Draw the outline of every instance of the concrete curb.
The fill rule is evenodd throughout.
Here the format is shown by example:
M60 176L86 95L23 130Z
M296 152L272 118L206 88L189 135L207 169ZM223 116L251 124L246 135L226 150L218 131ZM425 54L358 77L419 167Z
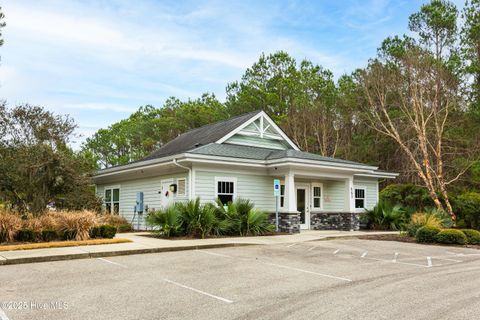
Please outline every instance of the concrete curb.
M45 256L14 258L7 258L0 256L0 265L8 265L23 264L44 262L48 262L70 260L95 258L106 257L130 255L141 254L145 254L180 251L204 249L222 248L229 247L236 247L256 245L260 245L262 244L250 243L224 243L220 244L210 244L189 246L167 247L136 249L99 252L89 252L72 254Z

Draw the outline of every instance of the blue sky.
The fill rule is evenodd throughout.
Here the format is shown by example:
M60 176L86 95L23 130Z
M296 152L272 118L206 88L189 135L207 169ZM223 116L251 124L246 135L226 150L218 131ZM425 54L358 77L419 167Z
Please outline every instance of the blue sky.
M79 126L74 144L77 148L80 142L100 128L127 117L141 105L149 104L160 107L168 97L175 96L181 99L196 98L204 92L212 92L222 101L225 97L225 85L240 78L245 69L253 64L262 52L269 53L284 49L297 59L306 58L333 71L336 77L365 65L383 39L391 35L407 33L408 16L419 9L423 1L412 0L280 1L155 1L151 0L99 1L47 1L11 0L1 2L8 26L3 31L5 43L0 49L0 98L7 100L10 105L26 102L43 106L55 112L72 116ZM455 0L460 8L464 0Z

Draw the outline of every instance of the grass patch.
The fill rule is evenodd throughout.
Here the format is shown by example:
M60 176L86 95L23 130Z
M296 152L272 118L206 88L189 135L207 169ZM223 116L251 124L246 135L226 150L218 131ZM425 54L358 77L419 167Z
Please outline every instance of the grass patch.
M108 244L127 243L133 241L129 239L118 238L113 239L96 239L76 241L61 241L38 243L21 244L7 245L0 245L0 251L4 251L27 250L36 249L53 248L70 247L88 245L97 245Z

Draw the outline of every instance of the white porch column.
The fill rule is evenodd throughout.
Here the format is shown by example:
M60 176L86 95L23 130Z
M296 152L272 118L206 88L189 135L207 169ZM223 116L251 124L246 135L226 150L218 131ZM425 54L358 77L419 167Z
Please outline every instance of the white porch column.
M297 210L296 203L295 186L294 179L294 175L292 172L288 172L285 176L285 190L286 196L285 198L286 202L285 207L289 213L296 212Z
M345 211L348 212L354 212L355 208L355 204L354 191L353 177L350 177L346 179L345 184Z

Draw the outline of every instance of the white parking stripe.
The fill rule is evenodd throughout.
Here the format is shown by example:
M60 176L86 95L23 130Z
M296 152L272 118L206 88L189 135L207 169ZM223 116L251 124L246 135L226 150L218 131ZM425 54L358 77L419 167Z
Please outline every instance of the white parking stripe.
M427 257L427 265L428 267L432 267L432 262L431 257Z
M3 310L0 308L0 320L9 320L9 319Z
M395 252L394 257L392 261L393 262L397 262L397 257L398 259L399 253L397 252Z
M234 258L231 256L227 255L213 252L202 250L197 250L195 251L211 255L224 257L229 258Z
M228 299L224 298L208 293L201 290L190 287L176 282L168 279L162 279L167 282L183 288L188 289L195 292L211 297L224 302L227 303L233 303L233 301Z
M289 248L297 245L297 243L295 243L285 246Z
M365 258L367 256L368 252L369 251L365 251L361 256L361 258Z
M338 253L340 250L341 249L338 249L333 252L334 255Z
M297 271L305 273L312 274L320 276L334 279L343 281L352 282L352 280L347 278L339 277L331 275L320 273L302 269L297 268L288 266L271 263L264 262L264 264L274 266L281 268Z
M365 259L367 259L384 262L399 264L415 266L420 267L427 267L427 265L422 265L413 263L409 263L400 261L396 261L384 259L375 258L369 257L365 257Z
M122 264L118 263L102 258L97 258L97 259L102 261L105 262L115 265L125 268L127 268L127 266Z
M309 248L307 251L311 251L316 248L314 247Z

